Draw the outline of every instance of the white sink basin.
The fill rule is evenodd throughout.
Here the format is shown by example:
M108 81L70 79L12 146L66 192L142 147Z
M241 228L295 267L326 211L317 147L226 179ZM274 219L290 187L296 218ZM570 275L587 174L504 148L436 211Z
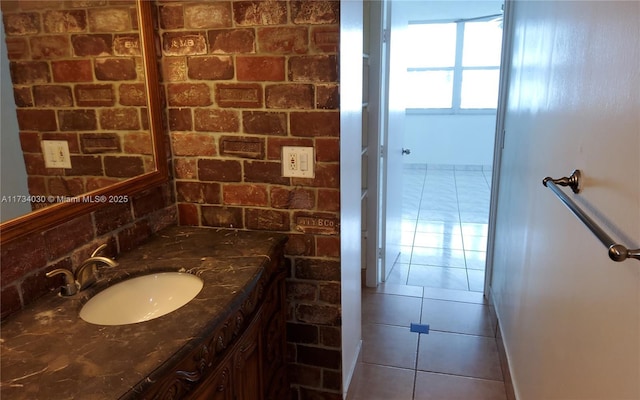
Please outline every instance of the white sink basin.
M203 286L203 280L191 274L179 272L163 272L132 278L109 287L91 298L83 307L80 312L80 317L87 322L100 325L123 325L147 321L167 314L183 306L193 299L201 290Z

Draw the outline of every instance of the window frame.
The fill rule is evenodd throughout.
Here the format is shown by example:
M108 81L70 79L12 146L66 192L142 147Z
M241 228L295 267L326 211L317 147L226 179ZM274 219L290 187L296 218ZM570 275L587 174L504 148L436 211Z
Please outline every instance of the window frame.
M447 24L456 24L456 48L454 65L446 67L407 67L405 72L440 71L453 71L452 100L452 106L447 108L407 107L406 114L436 114L440 115L457 114L494 114L497 110L497 102L495 107L489 108L461 108L462 86L462 76L464 71L473 70L497 70L499 74L501 66L500 63L496 66L477 66L463 67L462 62L464 47L464 38L465 24L469 22L482 22L485 18L495 17L501 14L478 18L451 20L413 21L408 21L408 25Z

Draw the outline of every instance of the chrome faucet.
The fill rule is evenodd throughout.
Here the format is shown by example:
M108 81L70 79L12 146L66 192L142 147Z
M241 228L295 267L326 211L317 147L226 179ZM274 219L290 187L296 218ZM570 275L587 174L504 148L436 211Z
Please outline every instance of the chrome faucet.
M46 273L46 277L52 277L59 274L64 274L64 285L61 290L61 294L64 296L72 296L78 293L78 291L85 289L97 281L97 265L102 264L112 268L118 265L117 262L109 258L96 255L105 248L107 244L103 244L94 251L89 258L82 262L80 266L76 270L74 275L70 270L62 269L56 269Z
M109 258L96 255L105 248L107 244L103 244L94 251L89 258L82 262L80 266L76 269L74 278L79 290L83 290L97 281L97 267L100 263L109 267L115 267L119 264L117 262Z

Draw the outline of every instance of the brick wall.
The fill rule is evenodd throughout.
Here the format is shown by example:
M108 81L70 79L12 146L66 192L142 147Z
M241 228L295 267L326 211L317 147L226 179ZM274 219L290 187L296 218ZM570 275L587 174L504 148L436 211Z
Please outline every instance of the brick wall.
M298 225L298 218L305 216L333 221L339 219L339 118L338 87L339 3L326 1L242 1L192 2L158 1L158 9L162 54L163 80L165 84L180 224L286 232L290 238L286 251L292 267L287 284L289 310L288 325L290 369L295 399L341 399L340 243L337 231L310 230ZM282 178L281 173L281 148L285 145L315 146L317 154L316 179Z
M29 191L32 195L75 196L154 169L146 112L146 103L135 5L133 1L103 1L2 1L3 20L16 102L21 144L27 170ZM63 140L69 144L72 168L46 168L41 144L42 140ZM43 207L47 203L34 203L33 208Z

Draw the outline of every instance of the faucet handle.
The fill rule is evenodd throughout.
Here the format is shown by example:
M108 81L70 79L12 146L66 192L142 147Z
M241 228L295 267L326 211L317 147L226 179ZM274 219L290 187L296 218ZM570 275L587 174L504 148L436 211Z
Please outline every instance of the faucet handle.
M75 280L74 276L69 270L63 269L55 269L44 274L49 278L60 274L64 274L64 286L61 287L61 295L66 296L71 296L76 294L78 290Z
M95 257L96 255L107 247L107 244L105 243L101 245L92 252L91 257Z

